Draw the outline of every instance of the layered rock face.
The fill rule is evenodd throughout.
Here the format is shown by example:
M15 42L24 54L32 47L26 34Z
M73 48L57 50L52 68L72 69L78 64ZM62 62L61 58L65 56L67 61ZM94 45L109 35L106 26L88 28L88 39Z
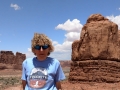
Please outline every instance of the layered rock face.
M21 66L22 62L26 59L26 55L19 52L18 53L17 51L15 56L14 53L11 51L0 51L0 63L3 63L4 65L7 64L13 65L13 63L16 68L21 68ZM1 67L2 67L2 66L1 65ZM6 65L6 67L7 67L7 66Z
M72 60L71 67L69 75L69 81L72 82L79 82L83 81L94 82L119 82L120 80L120 39L119 34L120 36L120 32L118 29L118 25L110 21L106 18L104 17L100 14L92 14L88 19L86 23L83 27L81 32L80 39L73 42L72 47Z

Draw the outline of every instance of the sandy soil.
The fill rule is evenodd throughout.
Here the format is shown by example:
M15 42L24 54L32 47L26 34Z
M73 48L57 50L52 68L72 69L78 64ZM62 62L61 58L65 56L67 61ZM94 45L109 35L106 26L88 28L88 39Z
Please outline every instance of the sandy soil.
M120 90L120 83L81 83L73 84L66 81L67 82L62 82L62 86L63 90ZM6 88L5 90L20 90L21 86L19 85L20 86Z

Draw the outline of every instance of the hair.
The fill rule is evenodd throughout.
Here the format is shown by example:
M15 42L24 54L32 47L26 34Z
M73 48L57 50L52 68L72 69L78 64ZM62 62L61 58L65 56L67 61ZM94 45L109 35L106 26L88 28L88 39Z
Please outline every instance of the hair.
M34 51L34 47L37 45L49 45L49 49L50 47L48 54L49 56L50 54L50 53L54 51L54 46L53 48L52 42L45 34L35 33L34 32L34 36L32 40L31 41L31 47L32 51L34 54L35 55L36 55Z

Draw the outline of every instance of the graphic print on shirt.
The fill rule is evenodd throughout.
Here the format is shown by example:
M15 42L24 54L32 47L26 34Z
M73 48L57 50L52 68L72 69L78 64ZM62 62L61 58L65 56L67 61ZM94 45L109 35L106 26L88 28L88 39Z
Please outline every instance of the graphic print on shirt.
M48 74L46 69L44 68L38 67L40 68L33 68L30 74L29 79L29 86L32 88L36 88L37 89L41 88L45 85L48 78Z

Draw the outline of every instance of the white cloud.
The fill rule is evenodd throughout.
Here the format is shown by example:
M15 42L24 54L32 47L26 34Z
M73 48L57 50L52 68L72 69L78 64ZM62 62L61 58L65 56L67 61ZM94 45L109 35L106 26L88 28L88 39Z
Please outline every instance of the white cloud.
M80 31L83 26L84 25L80 24L80 21L76 19L75 19L72 21L71 22L69 18L64 24L60 24L56 27L54 28L56 29L60 29L64 30L68 32L80 32Z
M120 8L119 9L120 11Z
M65 33L65 37L66 37L64 42L62 43L64 44L59 44L58 42L55 46L55 51L50 55L60 60L70 60L71 58L71 53L72 49L71 46L73 41L81 39L80 38L80 33L82 29L83 25L81 24L79 20L75 19L72 21L71 21L68 19L65 23L61 24L60 24L54 28L57 29L61 29L67 31L66 35Z
M112 15L110 16L106 16L109 20L117 24L118 26L119 31L120 29L120 15L116 16Z
M28 48L28 51L31 52L31 48Z
M53 45L57 45L59 43L57 41L53 41L51 40Z
M61 44L59 44L59 42L51 40L53 44L55 49L54 52L51 53L50 56L55 58L59 60L71 60L71 53L72 49L71 46L73 41L80 39L80 33L83 26L84 25L80 24L80 21L76 19L74 19L73 21L67 20L65 23L61 24L60 24L54 28L59 29L61 29L67 31L65 35L66 38L64 39L65 41ZM26 54L27 57L33 57L34 56L33 53L32 53L30 48L28 48L28 52Z
M71 47L71 43L73 42L66 41L64 42L62 43L64 44L58 44L53 47L55 47L55 51L54 52L60 53L58 52L62 53L70 51Z
M69 41L73 42L74 40L78 40L80 37L80 31L79 33L77 32L70 32L66 34L65 33L66 40Z
M60 53L52 52L50 56L55 58L59 60L71 60L71 51L67 52L62 53L61 51L61 53L59 52Z
M25 53L27 58L29 58L34 57L34 55L32 51L31 52L31 48L26 49L29 50Z
M10 7L14 8L16 10L20 10L20 7L16 4L11 4Z
M59 60L70 60L71 58L71 46L72 42L66 41L64 42L62 43L64 44L57 44L53 47L55 47L54 53L53 51L50 56L58 59Z

